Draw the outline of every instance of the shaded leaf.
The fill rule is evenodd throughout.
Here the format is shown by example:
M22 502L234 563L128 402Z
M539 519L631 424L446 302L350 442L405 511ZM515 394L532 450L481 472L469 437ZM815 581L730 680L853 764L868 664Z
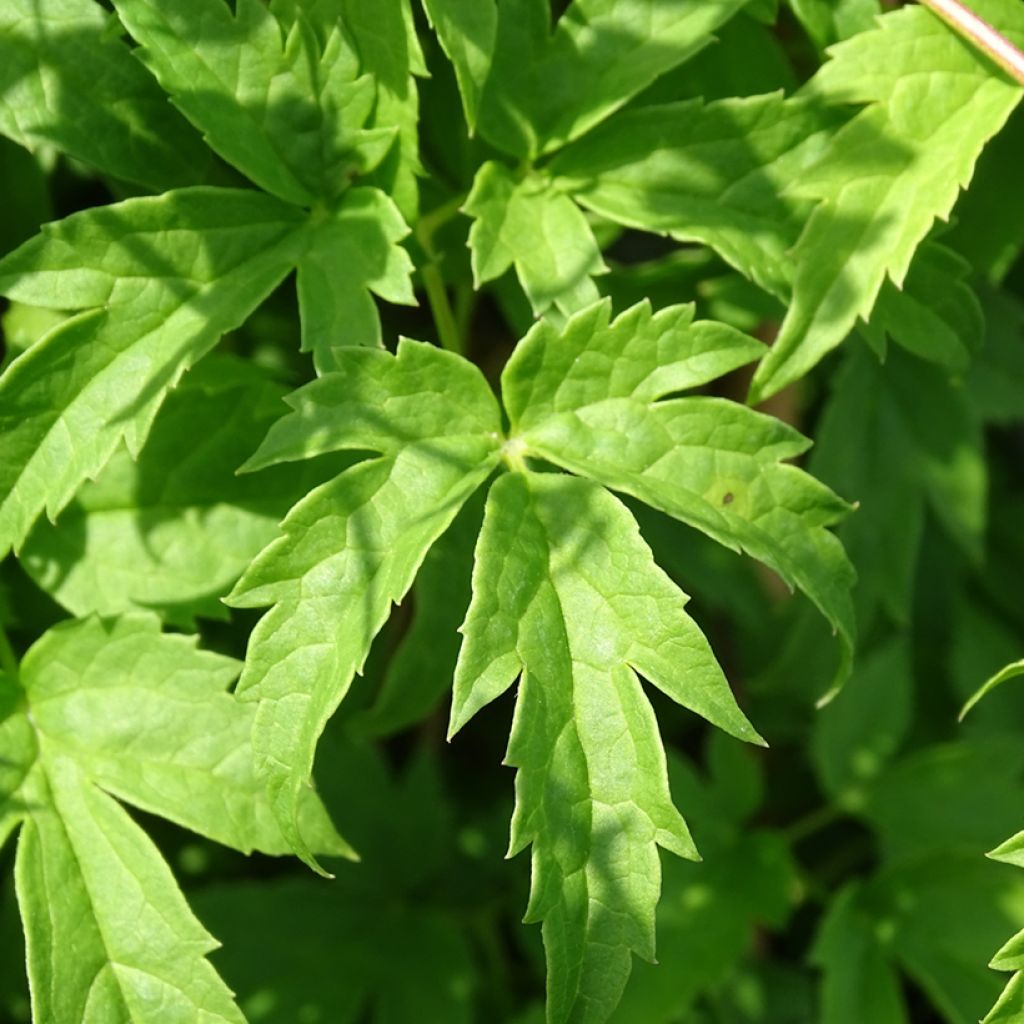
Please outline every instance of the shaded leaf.
M0 462L0 552L19 546L42 511L53 516L67 504L83 481L99 472L122 440L133 454L141 449L163 397L191 364L208 352L222 334L241 324L290 270L305 244L302 213L272 198L250 191L198 188L86 210L49 227L0 262L0 292L18 301L59 310L84 309L23 354L0 378L0 430L6 438Z
M754 741L759 739L736 705L705 638L683 610L686 597L657 569L628 511L593 483L559 475L515 473L503 477L491 488L476 557L473 598L463 630L466 640L457 666L451 733L522 676L507 761L519 770L509 853L533 845L533 879L526 921L542 921L548 964L548 1021L603 1021L618 1002L630 971L631 952L654 958L654 911L661 885L657 845L686 858L697 856L689 832L672 803L655 717L639 686L638 671L675 700L737 736Z
M236 607L274 606L253 631L239 691L246 700L259 700L253 741L259 770L267 783L277 818L296 851L313 865L313 854L295 816L310 776L317 738L365 660L371 641L385 621L393 604L405 596L427 552L497 462L501 428L497 405L480 372L468 362L424 344L403 340L396 356L367 348L344 352L343 369L305 387L289 400L296 411L276 424L248 467L254 468L347 448L381 453L313 490L293 508L282 524L283 535L261 553L227 600Z

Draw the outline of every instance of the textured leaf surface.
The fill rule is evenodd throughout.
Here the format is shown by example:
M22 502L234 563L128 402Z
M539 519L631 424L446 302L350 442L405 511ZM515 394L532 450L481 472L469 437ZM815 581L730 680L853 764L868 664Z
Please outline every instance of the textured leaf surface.
M204 957L218 945L190 912L167 866L147 836L115 801L84 779L73 762L59 758L33 776L24 796L33 806L22 827L14 871L25 930L34 1018L54 1021L101 1020L122 1024L154 1024L172 1017L239 1024L244 1020L229 991Z
M669 781L676 801L686 808L687 818L704 860L698 864L676 858L665 858L662 898L658 907L657 940L658 964L636 963L622 1001L609 1019L610 1024L673 1024L693 1015L700 996L734 986L736 970L755 944L760 927L781 927L789 915L798 885L796 866L781 835L743 826L765 795L755 753L717 732L709 737L710 778L701 779L680 756L668 753Z
M790 249L807 206L785 194L785 188L819 157L839 117L812 103L784 98L781 93L745 98L730 98L707 104L700 100L642 107L624 111L557 155L550 166L557 183L585 206L606 217L629 226L711 246L741 272L775 295L787 295L791 273Z
M839 542L826 528L839 520L849 508L833 493L797 468L781 461L804 452L810 443L785 424L728 401L711 397L665 398L670 394L697 386L756 358L762 346L733 329L712 322L692 323L692 307L670 307L653 316L648 305L637 305L611 323L609 305L604 302L574 317L561 335L550 324L538 323L509 360L501 381L514 436L526 451L635 497L695 527L726 546L751 554L807 593L842 637L845 663L852 645L853 625L849 591L854 575Z
M887 277L902 286L915 251L937 218L946 219L987 141L1001 128L1020 99L1021 89L996 72L985 57L967 45L929 11L915 8L888 14L874 31L862 33L832 50L832 58L803 91L810 98L832 104L855 103L868 105L836 134L822 160L802 172L792 191L801 198L819 200L792 254L795 266L791 304L777 341L758 368L751 398L758 401L799 378L845 338L859 317L867 318ZM1024 11L1010 0L981 0L973 9L1001 28L1024 39Z
M489 141L514 156L530 158L558 147L603 120L665 72L682 63L708 43L712 32L743 6L743 0L712 0L666 5L656 0L574 0L551 28L549 6L542 0L520 0L498 5L492 0L428 0L426 7L447 54L454 63L470 125L476 124Z
M474 569L474 595L463 630L466 639L457 667L451 726L453 733L522 675L507 761L519 769L510 854L533 844L533 877L527 921L542 920L548 963L548 1018L551 1022L604 1020L618 1002L630 970L631 950L650 960L654 954L654 911L660 888L659 845L685 858L697 855L688 831L670 799L664 756L654 716L637 679L638 671L676 701L737 736L756 742L760 739L739 710L705 638L683 610L686 598L657 568L629 513L597 484L559 475L514 473L501 478L491 489Z
M474 277L477 287L500 276L513 265L536 315L541 315L554 305L566 316L598 299L598 291L590 277L607 271L587 219L568 195L558 191L545 177L527 177L520 180L502 164L491 161L479 170L464 209L474 220L469 237Z
M362 345L381 346L381 324L371 293L394 303L416 304L410 279L414 267L409 256L398 244L410 231L394 202L378 189L361 187L346 192L336 210L311 231L309 247L298 264L298 289L302 328L302 350L312 352L317 370L322 373L338 368L332 349Z
M428 549L446 529L464 502L489 474L498 458L501 425L497 404L478 370L467 362L426 345L405 340L396 355L358 348L344 354L343 369L303 388L289 400L296 411L275 425L251 464L253 468L330 451L354 449L381 453L315 489L294 507L282 525L284 535L262 552L229 599L237 606L275 606L254 629L239 690L247 699L259 699L254 738L258 767L267 782L279 822L297 851L312 863L312 851L295 818L310 775L317 738L363 664L371 642L395 603L406 594Z
M240 849L281 853L287 848L253 769L249 740L254 712L225 692L240 667L229 658L197 650L191 638L161 634L155 616L131 616L108 622L97 619L61 625L48 632L24 655L18 684L6 677L2 689L5 766L0 781L0 822L13 818L21 822L15 873L26 938L35 1019L155 1022L171 1019L242 1022L231 995L204 958L217 944L193 917L157 849L110 794ZM344 852L321 805L311 796L303 811L316 846L334 853Z
M338 17L353 40L361 71L375 76L376 101L367 126L383 130L397 130L397 140L382 164L369 178L392 196L405 218L412 218L417 210L418 189L416 177L422 170L419 157L419 102L414 75L426 74L426 67L417 34L410 0L302 0L310 19L328 33L338 22Z
M39 521L21 549L22 564L39 584L79 618L154 608L169 622L191 627L196 616L225 619L228 612L219 599L228 592L258 552L277 535L277 523L296 500L328 475L328 468L308 464L278 468L242 477L234 474L281 411L281 388L239 360L214 355L203 361L166 400L137 462L125 450L117 450L95 482L86 483L56 524Z
M0 133L32 149L51 146L108 174L158 189L202 182L211 165L210 153L192 128L167 106L165 96L132 56L127 46L111 32L113 19L93 0L6 0L0 7Z
M270 194L300 205L334 199L348 185L350 176L377 166L394 139L393 129L363 130L375 102L373 78L359 75L358 58L338 25L321 42L300 11L290 25L284 25L261 0L239 0L233 14L225 0L180 0L170 5L153 0L116 0L116 10L139 45L139 55L181 111L200 129L212 148Z
M53 516L64 507L84 480L99 471L123 439L133 453L140 449L165 393L194 361L206 353L223 333L239 325L292 268L305 243L302 213L272 198L250 191L196 188L85 211L49 227L0 262L0 292L18 301L59 310L86 310L46 336L9 367L0 380L0 428L5 441L0 460L0 552L19 545L43 510Z

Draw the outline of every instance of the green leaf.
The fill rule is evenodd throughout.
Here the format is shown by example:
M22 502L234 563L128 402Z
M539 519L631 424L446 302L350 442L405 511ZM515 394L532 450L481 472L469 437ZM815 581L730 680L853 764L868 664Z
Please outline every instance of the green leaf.
M0 429L5 439L0 464L0 553L20 545L40 512L54 515L66 505L83 481L99 471L123 439L131 453L139 452L166 391L226 332L241 324L293 267L305 244L304 218L297 209L252 191L198 188L86 210L49 227L0 262L0 292L17 301L59 310L86 310L46 336L12 364L0 380Z
M224 620L228 613L221 601L260 550L277 535L277 524L295 500L327 476L323 466L280 467L254 475L236 476L235 470L252 453L253 439L262 436L280 413L282 389L249 365L227 357L211 356L190 373L164 403L137 461L118 449L95 481L86 483L55 525L40 520L24 543L20 562L37 583L76 616L113 615L146 608L159 610L167 622L191 628L196 615Z
M882 6L879 0L789 0L789 5L817 46L821 49L861 32L868 31L872 28L875 20L882 12Z
M475 494L426 555L412 589L412 620L387 668L380 691L373 705L360 721L361 728L371 735L386 735L410 726L431 714L441 699L450 689L460 645L458 627L464 619L471 597L470 585L474 548L482 520L483 504Z
M556 183L589 209L626 226L667 234L680 241L706 243L740 271L774 295L788 295L792 261L788 251L795 240L806 204L795 202L783 190L819 157L839 117L808 101L785 99L780 92L762 96L726 99L711 103L695 100L626 110L556 156L550 167Z
M490 0L423 0L426 13L443 49L453 65L462 99L467 125L472 133L476 125L480 97L490 69L498 23L498 7Z
M856 809L863 805L865 787L882 772L903 741L911 723L912 679L909 652L905 639L898 637L860 656L848 686L816 718L811 739L811 749L818 775L826 791L845 809Z
M862 328L875 347L884 351L886 338L891 339L922 359L936 363L954 373L964 373L972 363L972 354L980 348L986 328L980 301L965 279L971 271L970 265L950 249L934 242L927 242L918 249L902 289L887 279L880 291L869 322Z
M239 692L247 700L259 700L253 741L259 770L268 785L277 818L296 851L314 867L313 853L295 817L309 778L317 739L365 660L371 641L386 620L392 605L403 598L430 547L450 524L461 506L490 473L498 458L501 429L498 405L479 371L464 360L424 344L403 340L396 356L369 349L352 349L341 356L343 370L304 387L289 400L295 411L276 424L249 465L249 469L346 449L380 452L312 491L292 509L282 524L283 535L258 557L231 594L229 604L248 607L274 606L253 631Z
M970 711L973 706L994 689L1009 680L1024 675L1024 659L1008 665L988 679L969 700L962 710L960 715L961 719Z
M24 794L32 807L23 825L15 867L18 899L24 924L34 1020L103 1020L118 1024L156 1024L171 1017L241 1024L244 1020L229 991L204 957L219 945L192 914L155 846L116 802L86 780L72 760L58 758L44 771L35 772Z
M361 855L359 864L339 863L337 878L329 885L318 879L286 879L205 884L195 897L195 906L226 944L217 959L226 979L238 990L240 1004L253 1024L289 1024L308 1019L340 1024L470 1024L477 985L465 921L465 862L448 863L456 834L434 758L417 753L400 774L390 770L380 752L339 741L338 730L328 731L318 750L317 774L329 805L344 814ZM447 889L454 883L456 906L449 906ZM319 952L326 946L334 952L326 957Z
M884 366L864 347L849 353L846 364L834 378L833 393L825 410L809 469L821 480L859 502L858 511L840 528L840 536L859 575L855 598L862 630L867 631L879 609L898 622L907 622L926 508L930 508L947 531L972 557L980 557L986 517L987 474L981 429L964 388L949 381L941 370L894 348Z
M978 1020L998 995L1001 978L986 967L986 961L1007 933L1024 925L1024 884L1014 870L973 857L959 858L950 857L917 863L884 877L886 909L896 925L893 946L901 966L926 993L947 1021L966 1024Z
M0 749L3 753L0 757L0 849L17 826L26 808L18 794L38 755L38 744L35 732L24 713L22 694L17 679L0 670Z
M34 1018L55 1021L97 1019L144 1024L178 1018L242 1022L230 994L204 958L217 944L193 917L157 849L113 798L118 798L239 849L281 853L287 848L253 768L249 742L254 712L225 692L240 667L231 659L196 649L194 638L162 634L155 616L139 615L108 621L67 622L49 631L24 655L18 687L10 678L0 679L5 760L0 782L0 823L14 818L22 823L14 872L26 935ZM334 853L346 852L318 801L310 794L302 813L316 847Z
M996 1004L983 1020L981 1024L1014 1024L1019 1021L1024 1013L1024 974L1018 972L1007 986Z
M392 905L382 914L382 902L394 903L393 894L361 891L309 879L282 879L215 884L197 894L196 906L224 938L226 949L217 957L223 973L239 993L239 1000L252 1024L290 1024L305 1019L344 1024L371 1021L375 1024L468 1024L473 1019L471 997L474 964L461 926L454 920L426 906ZM324 947L333 952L323 957Z
M886 278L902 287L915 251L937 219L947 218L986 142L1001 128L1020 99L1021 89L994 71L986 57L964 43L929 10L907 9L886 15L875 30L860 34L831 50L832 58L803 90L808 99L833 104L868 104L836 134L822 160L802 172L792 191L797 197L819 201L791 255L795 265L791 305L776 342L755 375L750 401L760 401L800 377L843 340L859 318L868 318ZM1024 36L1024 12L1010 0L982 0L973 7L994 24Z
M285 26L261 0L238 0L234 13L224 0L181 0L171 5L154 0L114 0L119 16L140 46L137 53L186 117L200 130L215 151L270 194L301 206L336 199L354 176L378 165L393 142L395 129L364 129L376 99L372 77L358 74L358 59L342 28L336 25L321 43L300 9L291 23Z
M854 882L839 893L828 909L812 951L813 961L824 973L822 997L821 1024L859 1024L870 1021L874 1024L908 1024L909 1019L901 992L898 972L888 961L883 943L883 923L874 921L860 904L863 897L861 887Z
M475 219L469 235L474 280L477 287L502 275L513 265L536 316L544 314L553 304L565 316L597 300L599 293L590 277L608 271L586 218L569 196L559 191L545 176L527 176L518 181L514 173L498 162L489 161L479 169L463 210Z
M987 290L982 293L986 333L983 347L973 363L967 383L972 402L979 417L986 422L1004 424L1020 419L1024 414L1024 347L1020 343L1024 328L1024 305L1016 296L1005 290Z
M926 855L954 850L961 853L979 855L994 846L1020 822L1021 773L1024 768L1024 753L1012 735L929 746L909 755L876 778L868 793L863 812L879 835L882 851L888 862L907 862Z
M241 669L233 659L196 649L194 638L160 632L159 621L152 615L134 614L111 620L94 618L53 628L31 648L22 661L21 676L33 722L40 737L41 759L71 760L91 781L118 798L241 851L281 854L288 850L252 768L249 740L255 708L237 702L226 690ZM311 795L302 812L318 849L337 854L348 850L339 843L320 803Z
M334 212L312 230L309 246L298 265L298 290L302 330L302 351L312 351L317 369L321 374L338 368L334 349L360 345L381 346L381 323L371 292L388 301L410 305L416 304L410 278L414 268L410 257L398 243L409 234L409 229L393 201L378 189L363 187L349 189Z
M968 259L976 275L994 284L1001 283L1024 249L1024 198L1018 188L1015 170L1015 157L1024 145L1024 111L1018 105L1003 129L986 147L977 165L969 187L956 204L949 231L943 233L943 242Z
M819 936L814 959L825 969L826 1024L852 1024L870 1019L903 1024L911 1018L898 989L896 968L910 976L925 993L943 1020L953 1024L976 1022L998 995L999 979L984 964L1006 931L1024 922L1024 885L1011 870L970 855L943 853L915 859L847 889L832 906Z
M551 28L550 11L545 0L520 0L500 5L488 0L427 0L426 8L448 56L454 63L469 125L478 128L490 142L514 156L529 159L550 152L598 124L661 75L687 60L711 41L713 32L741 8L746 0L713 0L680 8L653 0L574 0Z
M654 912L660 889L659 845L685 858L697 856L687 828L671 802L664 757L653 713L639 685L638 671L674 700L742 739L761 741L736 704L703 634L683 610L686 598L656 566L628 510L596 484L562 475L513 473L500 478L490 491L474 569L473 599L462 630L466 638L457 666L450 732L454 733L522 675L507 762L519 769L509 854L533 844L533 881L526 921L542 920L548 964L548 1021L604 1021L620 998L630 970L631 952L654 958Z
M168 108L165 96L118 37L116 20L93 0L6 0L0 8L0 133L31 149L52 146L102 172L155 189L200 183L211 170L211 154L185 120Z
M805 451L810 443L787 425L727 400L701 396L666 399L667 395L698 386L757 357L763 346L721 323L692 321L693 307L672 306L653 316L647 303L635 306L610 323L610 306L605 301L573 317L561 336L551 324L538 323L515 351L501 378L514 440L520 449L631 495L695 527L726 546L753 555L805 592L839 633L844 651L839 677L844 677L854 630L849 591L854 575L838 540L825 528L837 522L849 508L836 495L794 466L783 462Z
M759 926L783 927L799 891L796 868L785 840L775 833L742 829L742 821L761 805L758 798L730 808L729 795L739 774L745 774L748 787L758 788L761 781L751 749L739 745L718 731L710 736L710 758L720 771L704 785L680 758L669 755L669 780L676 799L687 808L687 816L705 859L700 865L674 858L666 859L657 926L658 964L636 963L623 999L610 1019L611 1024L671 1024L690 1019L699 995L736 987L734 970L756 944Z
M413 74L427 74L409 0L305 0L311 19L315 19L319 11L319 22L328 30L340 20L353 39L361 70L374 76L376 87L376 102L368 125L378 129L397 129L397 140L382 164L369 178L392 196L405 217L410 219L416 214L418 199L417 177L422 171L419 155L419 101Z

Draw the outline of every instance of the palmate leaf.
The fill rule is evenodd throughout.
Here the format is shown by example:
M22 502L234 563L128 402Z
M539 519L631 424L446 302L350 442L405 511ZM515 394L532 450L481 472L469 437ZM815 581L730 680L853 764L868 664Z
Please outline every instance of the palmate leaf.
M810 443L785 424L734 403L710 397L665 398L671 394L698 386L761 355L762 346L725 325L709 322L692 324L692 307L670 307L653 316L647 303L636 306L610 322L610 303L604 302L576 316L560 336L553 326L539 322L517 349L503 373L503 392L514 435L526 451L633 496L697 528L728 547L753 555L807 594L841 636L844 652L839 677L845 673L854 633L849 591L854 576L839 542L826 528L843 517L849 506L811 477L782 461L804 452Z
M241 324L299 260L306 242L305 214L291 205L253 191L195 188L84 211L52 225L0 262L0 292L17 301L53 309L85 311L69 319L17 359L0 379L0 428L5 440L0 459L0 552L20 545L34 521L45 509L52 517L66 505L82 482L99 471L123 439L132 453L139 451L164 396L190 365L205 354L223 333Z
M317 739L366 657L372 639L409 588L425 554L498 461L501 423L498 407L480 372L466 361L421 343L403 340L396 356L379 351L352 349L340 355L343 369L301 389L290 401L296 411L276 424L249 465L255 468L326 452L350 449L380 453L312 491L284 519L282 536L259 556L228 599L235 606L275 606L254 629L239 692L244 699L259 700L253 741L258 765L268 785L279 821L300 855L314 865L313 852L295 817L311 772Z
M640 688L637 671L678 702L742 739L760 740L737 706L706 639L683 609L686 598L656 566L629 512L599 485L563 475L516 473L502 477L491 489L474 572L474 598L462 629L465 639L456 674L451 726L453 734L481 707L498 697L522 674L507 761L519 770L509 854L533 844L533 881L526 921L543 921L548 964L548 1021L604 1021L617 1004L629 974L632 950L650 960L654 955L654 912L661 888L657 845L684 857L697 857L688 829L671 802L664 756L653 713Z
M521 770L511 850L534 845L534 882L529 917L543 921L549 963L550 1021L603 1021L613 1011L629 973L631 950L652 957L659 845L687 857L695 853L684 823L670 801L656 724L635 675L640 672L675 700L742 739L759 739L736 705L705 638L683 610L687 598L657 567L629 512L601 484L635 494L731 546L752 552L808 591L850 642L849 569L837 542L824 529L846 506L794 467L778 463L806 446L792 430L740 406L705 398L657 401L665 395L702 384L761 355L761 344L719 323L692 323L692 307L672 307L654 316L644 303L610 323L608 302L575 314L562 335L543 322L519 345L503 376L503 395L513 434L503 440L498 408L478 371L462 358L404 339L395 356L369 350L338 350L342 369L302 389L290 401L296 411L275 424L251 464L253 468L345 448L383 453L349 470L299 503L283 523L284 535L261 554L229 600L237 605L274 606L254 630L239 693L259 700L253 746L282 828L308 862L315 863L293 815L308 780L317 738L360 667L393 602L402 598L426 552L502 457L511 471L491 488L475 561L472 599L456 676L452 731L523 675L509 757ZM580 475L535 472L526 463L535 457L563 465ZM724 426L709 430L712 409Z
M375 102L375 83L369 75L360 76L357 56L339 24L320 42L297 3L286 25L261 0L239 0L233 14L224 0L181 0L171 5L154 0L116 0L117 13L140 46L139 54L181 111L201 130L212 148L270 194L301 206L335 199L348 184L351 176L376 167L394 141L394 128L363 129Z
M543 315L553 303L564 317L596 300L598 293L590 277L606 270L588 222L567 193L544 172L522 173L537 157L550 153L593 128L661 75L684 62L711 40L711 33L742 7L744 0L718 0L668 5L646 0L575 0L552 27L548 0L521 0L497 5L491 0L426 0L426 10L456 71L469 127L476 126L490 143L521 161L518 172L498 161L488 161L478 170L464 210L475 219L469 241L477 286L498 277L513 264L536 315Z
M666 5L656 0L573 0L552 29L550 8L546 0L521 0L498 4L491 0L426 0L426 10L456 71L468 122L498 148L516 157L530 159L553 150L591 129L664 73L681 64L711 41L713 31L741 8L746 0L713 0Z
M111 32L113 18L94 0L6 0L0 7L0 133L31 149L50 145L106 174L157 189L202 183L212 165L212 155L186 121L167 107L166 97L132 56L128 47Z
M999 73L985 57L968 46L928 10L913 8L888 14L873 32L864 32L833 49L832 58L802 91L809 99L831 104L868 104L836 134L821 161L803 171L791 190L795 196L818 201L792 253L795 266L790 307L778 338L755 374L750 400L759 401L800 377L843 340L859 318L867 318L887 277L901 286L916 250L938 218L947 218L962 188L967 185L985 143L1000 129L1020 100L1021 89ZM1013 0L978 0L973 9L1013 37L1024 38L1024 11Z
M0 553L19 545L41 511L53 515L65 506L83 480L98 473L123 437L132 453L138 452L167 389L226 332L240 325L298 263L304 345L320 368L329 367L334 344L380 344L380 326L370 291L398 302L412 302L411 262L398 243L409 230L391 199L370 185L350 190L351 177L380 163L394 136L393 128L360 129L376 103L373 77L357 77L358 60L337 24L320 39L298 5L286 27L263 3L246 0L235 17L221 0L195 0L171 7L127 0L121 13L142 42L158 52L152 59L163 83L221 150L258 183L289 201L250 191L191 188L83 212L50 227L0 262L0 291L18 302L62 311L79 310L0 379L0 421L7 443L0 461ZM57 75L78 51L47 32L48 7L24 15L25 30L47 41L39 60L54 60ZM79 118L94 136L110 136L112 151L133 153L130 129L140 116L133 106L117 103L129 123L123 131ZM139 159L175 174L176 160L142 147ZM316 95L318 103L311 120L290 108L297 96ZM180 141L170 118L168 142L191 161L188 130ZM132 174L90 152L80 154L114 173ZM104 20L82 16L85 38L100 31ZM238 117L254 118L261 130L238 134ZM204 45L192 52L189 32L199 32ZM78 16L71 8L63 28L75 28Z
M99 1020L137 1024L177 1019L242 1022L231 995L204 957L218 944L194 918L156 847L113 796L244 851L284 852L287 847L253 771L249 740L254 712L225 692L240 667L229 658L197 650L190 638L161 634L155 617L139 615L106 622L96 619L57 626L33 646L22 661L19 682L5 677L0 726L6 765L0 780L0 820L21 823L14 873L26 937L34 1020ZM312 842L325 853L347 854L317 799L310 793L302 812Z

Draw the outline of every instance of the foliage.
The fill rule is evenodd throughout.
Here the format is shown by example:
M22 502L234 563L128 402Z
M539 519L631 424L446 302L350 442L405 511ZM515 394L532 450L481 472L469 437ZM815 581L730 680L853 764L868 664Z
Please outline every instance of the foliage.
M1024 203L1012 174L1022 136L1021 87L928 10L860 0L570 0L10 0L0 8L0 176L10 202L0 229L3 358L0 390L0 854L13 882L0 891L0 1021L16 1021L656 1024L963 1024L1024 1019L1024 836L1021 832L1023 695L1002 688L959 725L956 708L1021 671L1024 627L1019 595L1024 351ZM975 0L974 7L1013 41L1024 45L1020 0Z

